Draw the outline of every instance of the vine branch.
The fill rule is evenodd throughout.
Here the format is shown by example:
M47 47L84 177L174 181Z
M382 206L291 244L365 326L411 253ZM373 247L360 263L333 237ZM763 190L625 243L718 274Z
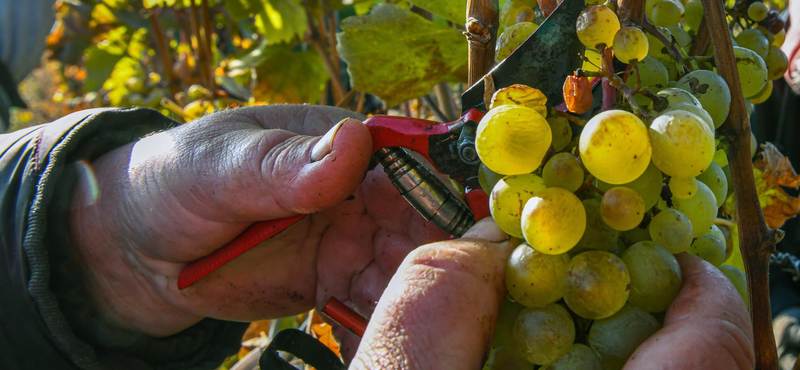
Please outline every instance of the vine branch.
M467 38L469 45L468 66L469 70L468 75L468 83L470 86L482 79L484 75L490 71L494 64L496 38L499 25L498 14L498 0L467 0L467 12L466 29L464 33Z

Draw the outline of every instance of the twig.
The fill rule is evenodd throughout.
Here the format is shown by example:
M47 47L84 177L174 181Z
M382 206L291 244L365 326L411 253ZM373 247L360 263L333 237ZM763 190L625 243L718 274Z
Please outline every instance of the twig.
M439 122L450 122L449 118L441 111L434 100L428 95L424 95L421 99L424 104L428 107Z
M190 26L192 34L191 37L196 41L197 45L196 49L197 53L199 76L202 85L205 87L209 86L207 71L208 67L208 61L203 44L204 44L200 29L201 27L197 6L193 1L190 7L189 5L190 19Z
M602 78L602 99L603 97L601 111L606 111L612 109L616 103L617 95L617 91L611 84L610 78L612 78L614 73L613 61L610 49L602 49L600 50L602 65L602 71L606 72L608 76Z
M692 70L699 69L695 61L689 58L687 61L687 54L677 43L674 37L669 38L665 35L645 17L642 22L642 26L643 30L657 38L668 50L675 60L680 70L681 75L687 67Z
M173 64L169 47L162 28L158 19L158 12L153 11L149 17L153 30L152 34L155 39L158 52L162 65L163 73L170 91L173 96L178 92L177 86L175 86L175 79L173 71Z
M346 94L346 90L342 81L339 71L335 66L326 49L326 45L321 38L319 31L314 25L313 19L311 19L309 14L309 25L310 33L309 40L322 59L326 69L330 76L334 101L340 101Z
M361 91L357 106L356 111L356 113L361 114L362 114L363 109L365 100L366 93L362 92Z
M468 67L468 85L472 85L476 82L481 80L484 74L488 73L494 64L494 58L497 30L499 25L498 16L498 0L467 0L467 11L466 30L464 33L467 38L469 44Z
M208 73L208 88L213 96L215 96L216 92L215 70L214 63L214 58L212 45L212 41L214 32L211 20L210 9L208 0L202 0L203 18L203 32L202 32L204 39L203 47L205 48L206 55L208 58L208 69L203 72Z
M448 118L448 122L453 120L457 118L457 113L454 101L452 95L452 91L448 83L444 82L438 84L434 87L434 91L437 99L439 108Z
M694 57L700 56L705 54L709 44L710 40L709 30L707 26L705 17L703 17L698 31L696 35L696 39L694 43L690 49L689 54Z
M339 101L337 102L335 106L340 108L345 107L351 102L357 91L355 90L351 90Z
M731 166L739 229L739 244L747 274L751 313L754 331L756 362L756 368L760 370L774 370L778 368L776 346L772 328L770 305L768 273L770 257L775 250L776 233L769 229L765 223L755 186L755 182L750 153L750 125L740 84L737 67L722 2L715 0L702 0L711 40L714 46L715 56L718 72L728 84L732 99L730 113L721 129L729 142L728 159Z

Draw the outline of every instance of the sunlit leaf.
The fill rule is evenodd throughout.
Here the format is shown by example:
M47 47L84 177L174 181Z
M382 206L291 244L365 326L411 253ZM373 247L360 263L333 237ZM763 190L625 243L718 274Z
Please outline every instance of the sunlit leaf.
M410 2L419 7L427 10L434 14L453 22L457 24L464 24L466 20L466 0L410 0Z
M466 80L464 68L467 61L467 43L459 30L435 24L416 14L391 4L378 4L369 15L346 18L341 25L343 32L338 35L340 56L347 61L352 84L355 89L376 95L385 101L390 107L404 101L425 95L437 84L445 80Z
M84 90L89 91L95 91L101 88L103 84L111 75L117 62L122 58L122 54L113 54L105 50L92 46L86 50L85 65L87 75L84 81Z
M275 45L265 49L265 59L256 69L258 83L253 92L253 97L257 100L272 103L315 103L319 101L329 76L319 55L314 51L294 51L285 45Z
M270 45L287 42L304 35L308 27L308 18L302 0L224 0L225 7L233 19L238 20L254 17L254 24L258 32L264 36Z
M94 7L91 13L91 17L99 24L110 24L116 22L116 17L112 11L109 7L102 3L94 6Z

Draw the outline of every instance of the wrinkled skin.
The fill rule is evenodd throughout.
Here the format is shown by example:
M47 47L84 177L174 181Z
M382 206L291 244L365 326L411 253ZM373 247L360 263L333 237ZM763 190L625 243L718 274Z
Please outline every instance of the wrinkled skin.
M366 173L371 153L371 138L366 128L356 120L347 121L337 129L331 145L325 145L325 137L297 135L322 135L349 113L339 109L304 106L272 106L225 111L149 137L104 155L93 163L100 193L92 195L89 181L82 179L75 190L71 220L73 248L96 306L109 323L156 337L172 335L207 317L229 320L249 320L280 317L323 306L333 295L372 319L362 342L341 327L336 329L344 353L356 369L388 368L405 369L455 368L478 369L488 353L498 307L504 293L504 264L514 246L489 218L477 224L461 240L443 241L447 236L421 218L394 190L380 167ZM742 333L727 352L704 350L703 356L733 357L734 349L744 354L735 364L752 365L752 332L745 308L732 286L713 290L727 283L711 272L693 274L703 264L685 262L688 257L681 258L687 283L672 308L688 306L707 314L713 326L727 322ZM313 214L281 234L251 250L182 292L176 289L177 274L189 262L206 255L232 239L254 221L284 217L301 213ZM663 347L692 353L698 346L684 346L686 325L676 320L669 340L649 350L664 351ZM703 338L724 342L729 333L720 327ZM631 368L653 368L651 363L637 367L634 359ZM728 321L728 313L742 320Z

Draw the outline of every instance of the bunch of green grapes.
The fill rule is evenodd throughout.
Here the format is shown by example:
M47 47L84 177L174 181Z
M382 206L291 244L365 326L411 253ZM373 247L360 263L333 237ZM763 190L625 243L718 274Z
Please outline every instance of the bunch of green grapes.
M577 35L586 48L584 65L572 78L607 78L619 92L616 101L603 103L604 110L586 112L581 117L554 109L538 90L519 85L498 91L487 115L480 121L476 143L482 163L479 178L483 187L490 188L492 216L506 233L522 240L507 262L506 273L507 298L501 311L493 352L485 369L530 368L532 363L545 369L621 369L640 344L660 328L660 319L681 290L683 277L675 255L685 252L696 256L719 268L747 300L745 273L730 264L733 240L717 224L730 225L719 209L734 194L720 130L729 116L732 98L729 84L716 72L712 46L695 57L688 52L705 15L700 0L646 0L646 16L655 27L620 22L613 6L590 1L576 22ZM751 107L770 98L772 81L782 77L789 65L779 47L785 37L784 24L775 11L760 1L738 0L727 8L743 94ZM502 10L507 35L538 16L536 4L509 0ZM592 90L566 83L565 103L584 101ZM611 74L602 61L613 57L630 68ZM525 18L532 9L533 19Z
M495 58L497 62L501 61L509 55L536 30L538 24L543 18L536 0L507 0L503 5L500 11L500 25L501 29L496 44Z

